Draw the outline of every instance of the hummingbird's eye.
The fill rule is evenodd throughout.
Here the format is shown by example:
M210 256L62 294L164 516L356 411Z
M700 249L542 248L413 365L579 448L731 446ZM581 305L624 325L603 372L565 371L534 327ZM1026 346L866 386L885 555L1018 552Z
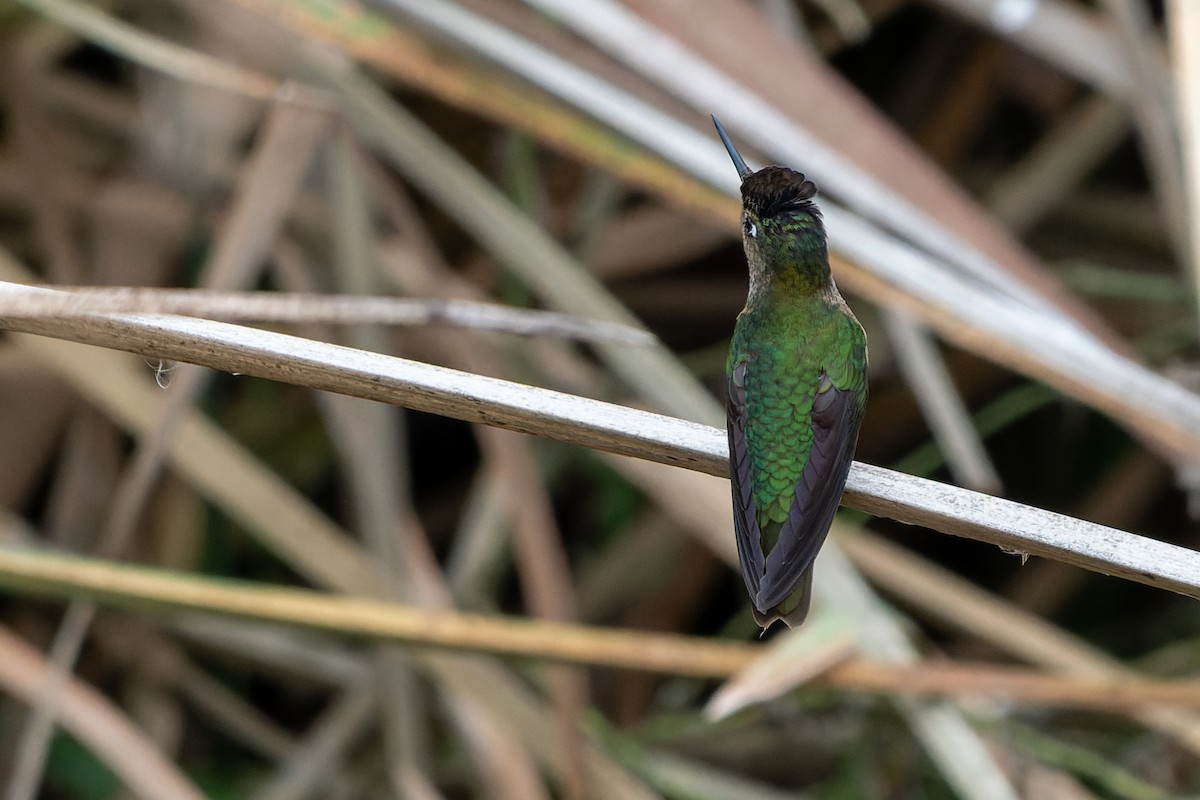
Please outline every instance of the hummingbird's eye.
M751 238L757 238L757 234L758 232L755 223L748 218L746 218L743 223L743 228L745 235Z

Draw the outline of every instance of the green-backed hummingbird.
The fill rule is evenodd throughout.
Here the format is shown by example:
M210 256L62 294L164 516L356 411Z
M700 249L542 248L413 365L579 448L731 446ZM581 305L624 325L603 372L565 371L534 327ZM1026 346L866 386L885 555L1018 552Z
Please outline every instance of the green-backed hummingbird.
M749 270L749 288L745 309L738 315L727 365L727 417L734 520L741 567L757 623L764 628L781 619L791 628L802 623L809 610L813 562L829 530L846 482L865 409L867 394L867 347L864 331L836 288L831 275L822 215L813 201L817 187L801 173L779 165L751 171L718 120L713 121L741 179L743 243Z

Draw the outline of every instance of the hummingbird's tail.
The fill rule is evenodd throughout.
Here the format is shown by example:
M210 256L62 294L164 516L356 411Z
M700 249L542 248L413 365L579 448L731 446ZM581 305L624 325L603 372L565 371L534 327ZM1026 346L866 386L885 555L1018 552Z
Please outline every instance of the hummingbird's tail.
M804 574L796 588L788 597L773 607L764 611L759 609L756 604L752 604L753 615L758 625L765 629L777 621L781 620L790 628L795 628L803 623L809 612L811 601L812 582L813 572L811 568Z

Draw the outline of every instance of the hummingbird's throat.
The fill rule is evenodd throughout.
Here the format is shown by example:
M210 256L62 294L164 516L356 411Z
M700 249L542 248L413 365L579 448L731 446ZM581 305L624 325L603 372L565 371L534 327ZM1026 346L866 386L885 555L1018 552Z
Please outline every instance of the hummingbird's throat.
M781 302L791 303L824 296L830 292L832 285L832 278L827 264L811 264L796 261L784 262L780 265L770 267L754 257L748 259L749 284L747 302L748 308Z

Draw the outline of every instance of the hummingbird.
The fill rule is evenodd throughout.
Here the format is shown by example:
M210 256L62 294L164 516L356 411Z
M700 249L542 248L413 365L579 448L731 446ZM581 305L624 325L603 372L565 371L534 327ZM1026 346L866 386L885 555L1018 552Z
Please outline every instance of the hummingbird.
M750 276L746 305L738 316L727 363L727 420L734 521L741 569L757 623L764 629L780 619L791 628L803 623L810 606L813 562L826 537L844 489L865 410L867 395L867 346L865 332L833 283L822 216L814 201L818 189L804 174L783 166L768 166L752 172L733 144L720 121L712 119L741 179L743 243Z

